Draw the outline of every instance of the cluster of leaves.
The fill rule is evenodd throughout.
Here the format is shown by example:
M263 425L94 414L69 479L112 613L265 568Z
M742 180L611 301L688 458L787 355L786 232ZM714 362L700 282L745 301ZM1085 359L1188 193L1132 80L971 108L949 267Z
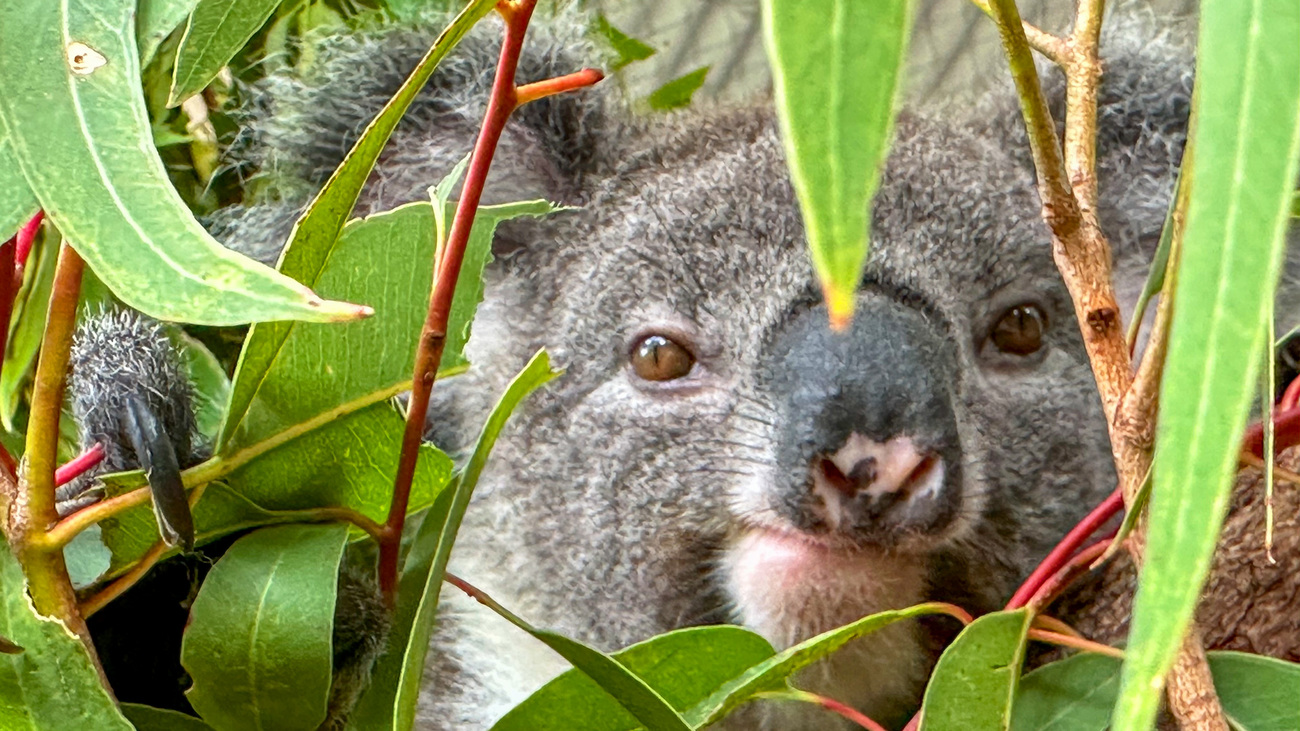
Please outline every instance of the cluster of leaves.
M0 714L27 728L315 728L325 716L331 676L331 635L339 564L361 531L321 520L321 507L340 507L373 522L385 519L403 421L390 399L410 386L410 368L429 291L431 262L452 185L437 185L430 200L349 222L350 211L388 135L437 63L495 3L472 1L375 121L297 225L277 273L226 252L195 223L193 215L238 198L237 175L217 169L215 151L234 134L232 88L223 68L250 79L275 64L311 64L310 46L295 39L365 21L374 13L417 14L425 3L288 0L153 0L58 4L24 0L2 11L0 50L0 240L41 208L51 218L25 272L0 379L0 416L9 432L23 429L23 391L40 339L58 244L64 236L92 267L82 301L92 307L114 298L162 319L216 327L252 323L231 377L208 348L178 330L202 395L215 456L184 474L187 487L204 489L193 507L199 543L248 530L217 563L195 601L181 657L194 682L188 698L203 720L141 706L117 707L100 683L84 645L28 603L21 567L7 550L0 556ZM1241 68L1300 68L1300 16L1283 2L1244 4L1207 0L1203 9L1194 169L1177 286L1213 296L1181 297L1168 364L1164 398L1148 554L1126 666L1099 655L1080 655L1020 676L1033 616L1026 608L997 613L972 621L941 657L924 699L923 728L1145 728L1158 699L1151 681L1166 673L1187 623L1215 540L1264 336L1276 270L1300 143L1300 75L1239 75ZM868 205L887 147L911 13L907 0L876 3L870 12L839 0L766 0L764 10L778 104L816 266L833 312L846 319L867 250ZM793 674L851 641L896 621L957 609L931 604L873 615L777 653L763 638L735 626L681 629L609 655L529 624L464 586L575 665L499 721L497 729L700 729L755 697L807 701L788 685ZM390 643L352 720L352 727L409 729L448 556L476 479L509 412L554 374L543 352L526 366L489 416L472 457L458 470L432 445L422 448L409 506L412 515ZM1243 729L1300 728L1296 665L1221 652L1210 659L1224 707ZM160 538L146 505L117 511L66 548L80 584L92 586L125 574L153 554ZM442 376L459 370L496 222L552 210L540 200L479 209L454 309ZM655 110L684 106L706 78L707 67L670 82L645 100ZM655 52L601 19L594 28L625 65ZM111 496L140 488L144 476L126 473L108 480ZM310 324L364 315L363 302L375 316L345 325ZM209 116L201 121L184 108L195 97Z

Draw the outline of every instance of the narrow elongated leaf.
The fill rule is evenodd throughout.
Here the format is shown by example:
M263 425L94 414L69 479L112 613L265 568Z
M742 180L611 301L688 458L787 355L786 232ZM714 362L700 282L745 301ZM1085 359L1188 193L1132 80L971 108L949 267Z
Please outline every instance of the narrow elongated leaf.
M407 79L367 128L295 225L278 267L281 272L304 283L315 283L331 255L364 185L393 130L438 65L480 19L495 7L495 0L475 0L469 3L438 38ZM246 346L241 353L226 424L216 446L223 449L241 426L260 377L270 368L292 330L285 323L261 323L250 331L249 340L256 343L255 347ZM432 270L432 248L428 258L403 261L402 266L420 269L416 262L429 262L422 268Z
M152 59L162 41L181 25L194 9L199 0L139 0L138 4L135 24L140 63L142 67L147 66Z
M38 206L35 196L31 192L13 153L12 145L0 114L0 242L4 242L14 235L22 225L36 213Z
M335 321L366 316L367 308L323 300L300 284L220 245L200 226L171 185L154 146L142 94L133 20L135 0L16 0L0 6L0 110L15 157L39 203L98 276L128 305L164 320L231 326L259 320L292 319Z
M999 731L1010 728L1013 702L1017 691L1031 617L1027 608L1008 612L997 612L980 617L966 628L942 654L926 690L922 710L922 731L940 731L959 728L971 731Z
M129 731L133 728L121 714L101 683L84 645L63 624L37 615L27 594L27 584L20 565L7 546L0 542L0 637L22 649L17 653L0 652L0 726L7 731L47 731L51 729L103 729L107 731Z
M744 628L729 626L709 626L683 629L663 634L613 653L613 658L644 681L679 712L686 711L726 682L774 655L775 651L765 639ZM634 731L642 726L635 718L587 675L575 669L566 672L545 685L494 725L491 731Z
M332 675L332 632L339 566L348 535L346 524L305 525L299 524L262 529L238 540L210 571L194 602L182 642L181 662L194 681L186 697L201 717L218 731L250 729L313 730L324 720Z
M1028 673L1021 679L1014 707L1011 728L1017 731L1104 731L1109 727L1110 717L1119 686L1120 661L1108 656L1090 653L1083 653L1047 665Z
M794 187L799 198L812 257L834 326L844 325L852 315L854 298L867 256L870 200L876 190L889 143L912 14L910 0L762 0L765 45L773 75L775 99Z
M361 729L409 729L413 723L419 687L447 563L472 492L494 445L509 416L524 398L560 373L551 369L548 354L543 350L538 352L512 381L488 417L469 461L446 493L434 505L421 523L404 564L399 589L399 600L391 631L388 650L376 666L371 685L354 714L353 727Z
M692 728L700 728L716 722L732 710L758 693L783 686L789 676L838 650L849 642L899 621L929 614L944 613L946 605L927 603L903 609L880 612L814 637L781 652L732 679L692 708L685 716Z
M198 0L190 16L178 50L167 106L176 106L189 97L203 90L267 20L279 5L282 0Z
M3 369L0 373L0 424L6 431L14 431L14 418L18 410L22 392L31 374L43 335L60 240L57 235L49 236L42 234L37 237L30 252L21 286L15 297Z
M1242 431L1251 400L1262 347L1263 321L1274 293L1300 148L1300 7L1289 0L1207 0L1201 5L1197 69L1197 123L1190 143L1195 157L1167 362L1162 383L1146 559L1141 570L1121 691L1112 722L1117 731L1148 730L1154 719L1160 697L1159 690L1186 633L1226 509Z

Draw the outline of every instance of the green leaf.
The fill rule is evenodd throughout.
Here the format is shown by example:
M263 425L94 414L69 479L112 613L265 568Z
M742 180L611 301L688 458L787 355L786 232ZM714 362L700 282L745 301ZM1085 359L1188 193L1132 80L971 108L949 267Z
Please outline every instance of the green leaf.
M427 314L434 246L432 205L419 202L353 222L324 248L328 256L306 282L317 289L373 304L377 314L368 320L336 328L292 323L253 326L245 343L233 382L229 411L217 448L218 454L229 455L326 413L341 404L386 398L408 389L418 337ZM555 209L547 202L538 201L480 208L475 219L453 304L442 364L447 369L464 364L462 352L468 326L482 293L481 273L489 260L493 233L498 222L521 216L543 216Z
M1245 731L1293 731L1300 728L1300 705L1295 701L1300 695L1300 665L1272 658L1237 652L1210 652L1208 657L1217 692L1225 712Z
M111 553L102 541L102 528L98 525L92 525L76 535L63 549L66 567L74 589L80 590L95 584L111 567Z
M137 731L212 731L212 727L201 720L190 715L173 710L157 708L139 704L125 703L121 707L124 715L134 726Z
M657 51L653 47L635 38L629 36L611 24L605 15L597 13L595 17L594 24L594 29L597 34L606 41L617 57L611 64L612 70L619 70L634 62L646 59L654 55Z
M300 435L280 441L270 440L228 460L212 460L182 473L187 487L221 479L225 484L209 484L193 509L197 544L202 544L232 532L295 518L275 511L296 511L331 505L348 507L380 522L387 516L405 419L386 400L358 410L343 412L336 418L327 415ZM148 503L130 508L102 522L104 542L113 553L111 576L117 575L142 557L160 537ZM422 445L408 508L412 512L427 508L451 478L451 460L431 445ZM138 471L104 479L113 494L144 486L143 473Z
M0 725L7 731L65 729L95 729L131 731L132 727L121 714L101 683L84 645L62 623L37 615L26 592L27 584L19 563L6 545L0 542L0 636L22 648L18 654L0 653Z
M43 337L49 299L52 288L60 240L59 236L49 234L47 228L35 240L24 269L23 282L15 297L3 367L0 373L0 423L6 431L15 431L14 419L18 411L24 390L30 378Z
M1118 690L1121 664L1116 658L1090 653L1083 653L1044 666L1025 675L1021 680L1014 707L1011 728L1017 731L1105 731L1109 726L1110 716Z
M488 416L470 459L448 491L437 501L421 523L404 564L399 586L399 599L390 634L388 650L376 665L370 688L362 698L353 716L353 727L360 729L410 729L413 722L424 660L432 634L440 590L451 550L474 488L496 440L510 415L524 398L560 373L551 369L548 354L543 350L538 352L511 382Z
M1275 289L1300 150L1300 7L1290 0L1207 0L1201 5L1196 77L1196 123L1189 146L1196 152L1190 173L1192 181L1166 366L1162 382L1146 558L1139 577L1121 692L1112 722L1117 731L1151 728L1160 699L1159 689L1185 636L1227 506L1242 431L1251 402L1263 341L1263 321Z
M1109 727L1110 715L1119 687L1121 665L1117 659L1093 654L1082 654L1043 667L1024 676L1018 696L1013 727L1018 731L1103 731ZM1219 700L1236 727L1245 731L1293 731L1300 728L1300 706L1294 701L1300 693L1300 665L1268 657L1239 652L1215 651L1207 654Z
M395 94L368 126L295 225L278 267L281 272L304 283L315 281L331 256L335 242L352 212L362 189L393 130L440 63L479 20L495 8L495 0L472 0L442 33ZM278 353L278 343L287 336L287 328L273 324L260 325L261 337L273 345L265 352ZM249 357L248 369L263 371L270 363L260 362L255 352ZM232 400L232 411L240 414L247 404ZM412 260L402 264L410 266L416 261ZM223 436L223 442L231 435L227 432Z
M264 24L280 4L281 0L198 0L191 14L178 50L167 106L172 107L207 87L220 71Z
M16 233L20 227L36 213L38 206L35 196L31 193L17 160L14 156L11 142L3 122L3 115L0 115L0 192L0 242L6 241Z
M136 14L135 27L141 67L148 66L163 41L184 22L193 10L199 0L139 0Z
M667 82L651 93L647 98L647 102L651 109L665 111L682 108L689 106L695 93L704 83L711 67L704 66Z
M696 705L685 715L692 728L700 728L716 722L732 710L758 693L783 686L790 675L833 653L852 640L866 635L898 621L930 614L945 613L947 604L926 603L903 609L880 612L816 636L783 651L732 679Z
M180 350L188 377L194 389L194 408L199 436L210 443L215 442L229 401L231 384L223 366L213 353L202 343L178 327L168 327L167 332L168 336Z
M766 47L773 75L775 99L794 187L800 202L814 266L820 280L833 325L844 325L852 316L855 295L868 252L869 207L887 154L912 16L910 0L762 0Z
M154 145L142 94L133 25L134 0L16 0L0 7L0 109L14 155L42 207L99 277L127 304L162 320L227 326L271 319L334 321L364 317L367 308L322 300L300 284L220 245L200 226L171 185Z
M729 626L710 626L683 629L660 635L612 654L613 659L638 676L678 711L686 711L724 683L775 654L770 644L763 638L744 628ZM548 683L508 713L492 727L492 731L631 731L642 727L636 719L587 675L575 669L566 672Z
M198 714L217 730L268 729L313 731L323 722L332 678L332 632L339 566L349 531L345 524L293 524L259 530L238 540L212 568L194 601L182 642L181 661L194 683L185 695Z
M922 730L967 729L971 731L990 731L1009 728L1026 646L1031 616L1028 608L1013 611L992 613L981 617L964 629L940 657L926 690L922 708Z

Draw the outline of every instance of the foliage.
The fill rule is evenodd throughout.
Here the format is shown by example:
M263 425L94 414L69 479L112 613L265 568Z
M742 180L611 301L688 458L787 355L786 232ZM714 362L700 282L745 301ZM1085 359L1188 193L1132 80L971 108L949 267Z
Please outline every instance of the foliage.
M683 628L609 654L531 624L445 571L480 471L512 410L557 374L542 350L525 366L488 415L476 448L459 470L431 444L418 447L411 484L397 489L404 417L392 399L409 388L433 280L430 264L446 241L460 169L434 187L432 200L349 221L361 190L392 132L442 59L497 3L470 1L360 138L294 227L278 272L228 252L193 217L240 197L239 175L215 162L236 131L237 87L278 64L311 65L313 34L344 31L381 15L412 18L428 10L412 0L367 3L314 0L19 0L0 10L0 237L6 239L41 209L49 213L15 292L0 380L0 415L8 445L40 405L28 394L55 290L57 248L65 239L90 265L81 290L82 312L119 301L179 324L251 325L234 359L217 354L227 330L173 328L200 397L201 430L214 444L213 458L185 471L200 544L243 532L212 570L193 604L181 658L194 681L189 697L201 720L154 707L113 704L79 635L76 610L41 617L27 586L74 575L78 586L108 592L166 555L136 472L104 477L113 509L84 524L62 522L55 570L28 561L41 543L17 532L0 556L0 709L8 728L316 728L325 716L331 681L331 641L339 570L347 552L405 539L386 650L352 718L352 728L409 729L444 579L450 580L574 664L500 720L495 729L701 729L765 694L789 691L800 670L885 625L958 609L930 603L871 615L778 652L757 634L730 626ZM1296 215L1300 135L1300 13L1285 0L1204 0L1198 50L1195 159L1182 173L1190 195L1173 206L1143 301L1177 283L1175 311L1162 394L1146 554L1126 663L1086 652L1021 675L1036 607L989 614L969 624L941 655L924 697L924 729L1148 728L1185 631L1218 533L1261 355L1288 215ZM763 11L777 107L814 264L835 322L846 323L867 255L870 204L888 148L912 15L908 0L862 4L841 0L764 0ZM1296 729L1297 665L1239 653L1211 653L1209 664L1224 709L1238 728ZM463 357L498 222L557 210L542 200L477 208L448 322L439 379L471 367ZM669 82L643 100L654 111L688 107L710 73L705 66ZM657 52L597 15L591 32L613 51L616 70ZM401 490L413 525L393 536L382 525ZM1186 231L1176 244L1174 221L1186 214ZM207 117L174 107L190 99Z

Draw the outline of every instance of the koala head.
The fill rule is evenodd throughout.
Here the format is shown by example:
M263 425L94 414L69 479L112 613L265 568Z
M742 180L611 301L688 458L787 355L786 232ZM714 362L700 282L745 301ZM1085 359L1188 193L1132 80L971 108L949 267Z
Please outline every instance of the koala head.
M504 228L468 351L473 370L435 388L435 441L453 452L468 445L490 402L534 350L546 346L568 372L525 404L505 432L481 481L453 560L455 570L528 619L612 649L676 627L720 621L740 622L783 647L876 611L938 598L980 612L995 609L1064 532L1115 487L1105 424L1068 293L1057 274L1011 98L1004 93L977 115L903 112L873 210L871 254L848 329L831 331L811 266L774 116L765 106L704 109L651 119L627 114L611 88L549 99L511 122L488 197L546 196L578 206L548 219ZM322 49L315 78L279 83L280 108L262 123L263 159L293 162L297 178L317 183L396 85L425 47L431 34L394 31ZM469 148L487 76L466 70L491 57L489 37L472 36L398 131L361 204L364 211L416 200ZM1182 121L1147 120L1132 99L1166 92L1191 69L1184 57L1171 55L1157 73L1122 80L1142 93L1122 99L1130 114L1102 114L1103 133L1118 141L1131 124L1142 129L1132 144L1103 149L1103 216L1126 223L1123 255L1158 232L1176 158L1155 154L1181 145ZM935 645L933 627L907 624L867 638L806 678L820 690L890 720L913 710ZM289 198L227 214L214 227L228 239L278 241L296 209ZM575 70L585 47L559 24L533 37L521 81ZM444 637L458 677L493 682L474 640ZM1121 207L1143 191L1166 196L1127 220ZM504 708L479 692L469 707L497 714ZM280 131L344 128L294 141Z

